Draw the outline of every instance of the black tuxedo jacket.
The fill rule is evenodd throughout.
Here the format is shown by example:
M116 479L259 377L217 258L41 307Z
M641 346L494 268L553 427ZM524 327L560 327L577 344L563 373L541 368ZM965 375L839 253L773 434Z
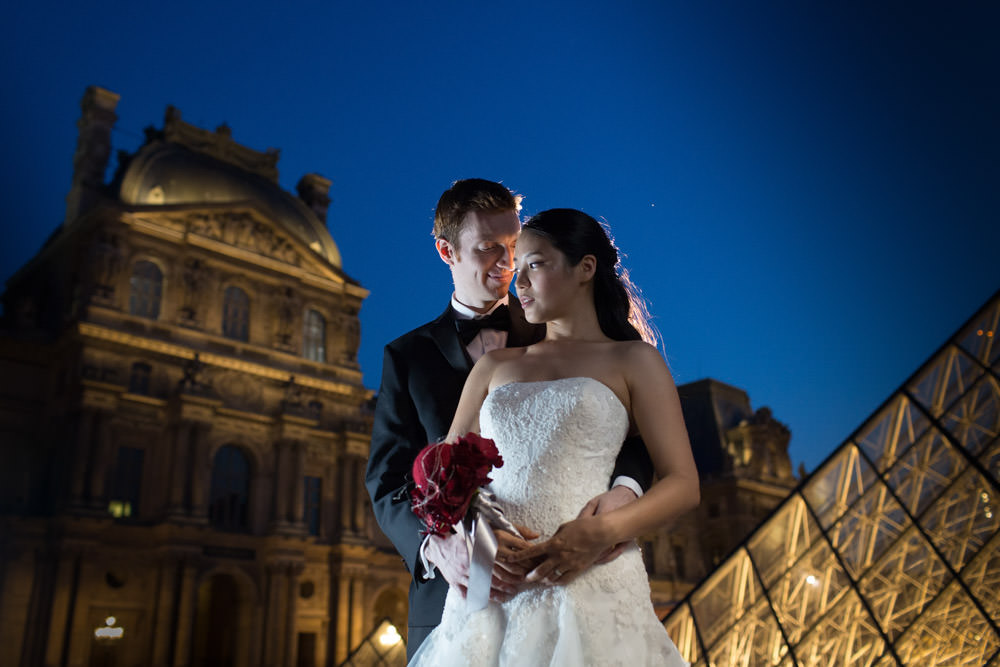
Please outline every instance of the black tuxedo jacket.
M366 481L376 518L382 530L394 544L412 575L409 597L409 654L440 621L448 586L442 575L425 580L419 557L423 525L410 510L407 486L412 465L419 451L429 443L447 435L472 363L455 327L456 312L450 307L438 318L404 335L385 346L381 386L377 398ZM647 489L652 479L652 465L641 439L629 439L623 447L614 475L629 475ZM532 344L544 336L544 326L527 323L517 298L510 297L511 326L507 346L514 347Z

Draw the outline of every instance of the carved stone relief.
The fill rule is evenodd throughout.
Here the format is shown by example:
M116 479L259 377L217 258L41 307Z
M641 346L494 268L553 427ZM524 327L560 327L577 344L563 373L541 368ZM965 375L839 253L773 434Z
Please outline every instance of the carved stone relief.
M233 371L222 371L214 379L213 385L226 406L246 411L259 413L263 412L264 403L262 389L259 381L253 381L244 374Z
M296 266L301 266L301 257L286 237L277 233L269 226L255 219L249 212L228 212L221 211L210 213L193 213L188 216L189 232L206 237Z

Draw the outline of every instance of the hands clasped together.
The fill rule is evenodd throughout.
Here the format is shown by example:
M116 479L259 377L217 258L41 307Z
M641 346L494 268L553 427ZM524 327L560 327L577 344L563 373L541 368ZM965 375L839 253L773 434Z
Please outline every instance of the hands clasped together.
M627 543L609 543L604 515L636 499L635 493L626 487L617 486L589 501L575 519L561 525L554 535L540 542L531 543L540 536L526 527L518 525L518 529L526 539L522 539L506 531L496 530L498 549L493 571L490 599L496 602L505 602L529 584L558 585L568 584L593 565L609 562L621 554ZM444 537L432 536L427 544L427 556L434 563L451 586L457 587L465 597L469 579L469 555L463 535L452 534Z

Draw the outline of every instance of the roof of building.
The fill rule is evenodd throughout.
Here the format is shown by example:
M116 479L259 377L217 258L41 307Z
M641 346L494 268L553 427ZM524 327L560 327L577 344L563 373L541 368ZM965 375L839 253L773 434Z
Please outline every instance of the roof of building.
M277 150L258 152L236 143L225 126L211 132L183 122L178 112L171 108L167 112L163 131L147 131L147 141L126 163L120 177L119 198L126 204L148 206L223 204L247 203L256 206L319 256L338 268L342 268L341 255L324 222L302 200L281 188L277 182Z

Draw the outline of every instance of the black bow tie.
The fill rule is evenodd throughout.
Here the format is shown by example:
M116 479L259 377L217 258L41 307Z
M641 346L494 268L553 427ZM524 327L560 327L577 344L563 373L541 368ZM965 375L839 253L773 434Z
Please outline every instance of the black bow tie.
M455 319L456 328L464 345L468 345L475 336L483 329L490 329L506 331L510 331L510 314L507 305L501 305L485 317L474 319Z

